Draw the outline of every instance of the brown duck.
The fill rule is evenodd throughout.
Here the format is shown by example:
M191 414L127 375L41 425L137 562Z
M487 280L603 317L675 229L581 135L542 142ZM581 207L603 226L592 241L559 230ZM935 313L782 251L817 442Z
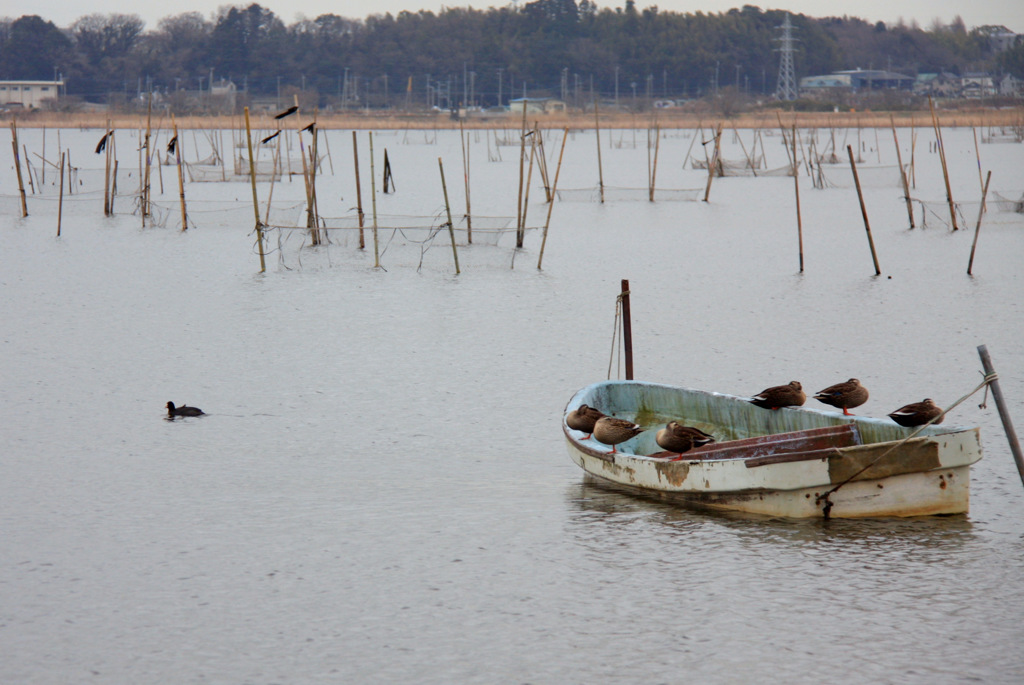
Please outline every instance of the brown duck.
M753 397L749 401L755 405L763 408L775 410L783 407L803 405L807 398L800 383L796 381L792 381L786 385L769 387Z
M856 378L852 378L847 381L829 386L814 395L814 399L831 406L842 409L844 415L850 415L848 409L863 405L867 400L869 396L868 390Z
M714 437L696 428L682 425L675 421L671 421L663 428L656 433L656 443L665 450L670 452L674 452L678 454L677 460L682 458L682 454L694 448L715 442Z
M942 409L934 403L932 399L926 397L923 401L906 405L887 415L900 426L909 427L919 426L927 423L942 413ZM940 417L932 423L936 424L941 423L944 417Z
M593 437L601 443L612 446L612 454L616 454L616 445L631 439L643 431L639 425L627 420L605 416L596 421L593 432Z
M594 431L595 423L605 415L598 410L585 404L581 404L578 408L570 412L566 419L566 423L570 429L588 433L582 440L586 440L590 439Z

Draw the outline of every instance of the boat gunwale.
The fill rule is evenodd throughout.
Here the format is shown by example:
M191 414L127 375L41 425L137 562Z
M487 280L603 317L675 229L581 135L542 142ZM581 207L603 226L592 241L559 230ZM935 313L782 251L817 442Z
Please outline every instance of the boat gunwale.
M703 452L695 451L690 459L683 455L680 461L690 464L733 463L740 461L747 463L748 468L776 463L823 460L834 454L841 455L847 451L872 446L896 445L902 442L923 442L946 435L952 435L979 430L975 427L961 426L929 426L908 441L913 430L894 424L890 425L882 419L863 416L849 416L841 413L804 407L787 407L777 411L796 411L825 417L836 422L832 426L852 425L859 431L859 424L881 424L888 428L896 428L906 432L907 437L887 441L861 442L851 446L812 450L795 450L769 456L736 456L716 458L710 455L733 443L760 437L768 438L793 432L813 431L817 428L756 436L714 443L714 449L707 452L707 457L700 456ZM625 451L612 452L592 448L582 442L566 424L567 414L579 406L583 397L594 394L601 388L614 385L627 386L645 386L689 393L719 400L748 402L748 398L722 393L647 381L627 381L607 380L590 384L577 391L568 402L563 413L562 422L563 433L576 449L587 455L612 463L617 463L616 457L664 462L664 457ZM774 462L750 464L746 462L773 458L771 457L787 457Z

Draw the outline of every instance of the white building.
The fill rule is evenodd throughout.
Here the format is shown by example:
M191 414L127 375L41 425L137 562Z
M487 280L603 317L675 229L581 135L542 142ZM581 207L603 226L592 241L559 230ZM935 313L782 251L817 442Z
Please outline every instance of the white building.
M25 109L43 107L46 100L59 100L61 88L65 85L63 81L11 81L0 81L0 106L19 105Z

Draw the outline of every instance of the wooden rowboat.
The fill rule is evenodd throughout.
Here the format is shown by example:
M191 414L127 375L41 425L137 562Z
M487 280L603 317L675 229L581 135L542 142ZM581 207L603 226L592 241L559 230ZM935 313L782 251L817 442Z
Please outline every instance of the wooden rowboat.
M571 459L593 477L635 493L699 507L795 518L830 517L843 518L965 514L969 506L969 469L982 456L978 428L930 426L908 439L914 431L886 420L803 408L767 410L751 405L746 398L667 385L634 381L605 381L582 388L568 401L562 423ZM649 430L617 446L617 453L567 426L564 417L583 403L599 409L607 415L630 420ZM717 442L678 456L661 450L655 442L655 432L672 419L715 435Z

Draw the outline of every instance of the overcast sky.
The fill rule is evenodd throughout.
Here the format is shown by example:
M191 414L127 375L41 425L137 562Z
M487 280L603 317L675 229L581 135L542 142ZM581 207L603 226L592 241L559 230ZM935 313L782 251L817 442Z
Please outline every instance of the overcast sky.
M714 13L749 4L766 9L785 9L815 17L850 15L874 22L894 23L901 18L908 23L915 19L926 30L936 18L947 24L959 14L968 28L989 24L1001 24L1018 33L1024 33L1024 0L856 0L792 0L784 4L765 4L754 1L732 2L725 0L670 0L650 1L638 0L637 7L642 8L655 5L665 11ZM136 0L4 0L0 5L0 16L15 18L28 14L36 14L64 28L81 16L93 13L139 14L149 29L155 29L160 18L197 10L209 19L220 5L251 5L253 0L239 3L196 0L149 0L141 4ZM331 13L350 18L362 18L375 13L427 10L438 12L443 6L485 8L508 5L508 1L474 0L452 3L439 0L261 0L257 3L271 10L288 25L301 16L312 19L322 14ZM599 7L622 7L626 0L596 0Z

